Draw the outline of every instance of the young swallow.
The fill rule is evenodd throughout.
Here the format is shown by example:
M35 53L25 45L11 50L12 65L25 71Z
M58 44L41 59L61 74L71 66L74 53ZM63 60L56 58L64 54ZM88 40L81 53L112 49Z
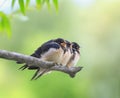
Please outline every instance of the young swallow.
M52 40L51 40L47 42L42 45L40 45L42 46L38 48L31 56L38 58L39 58L44 61L50 61L55 63L60 64L61 62L62 57L66 50L66 44L64 39L60 38ZM28 65L27 64L23 66L19 69L23 69L24 70L26 68L31 69L29 70L34 69L32 70L36 69L37 69L37 70L33 77L32 78L32 79L36 79L43 75L44 74L50 71L51 70L47 69L40 68L36 66Z
M72 54L72 49L71 51L72 47L71 48L72 45L69 41L65 40L66 42L66 47L67 45L66 50L67 51L63 54L62 58L61 63L62 66L66 66L66 65L70 58Z
M62 57L66 50L66 44L64 40L64 39L59 38L57 39L56 39L52 42L49 43L44 46L46 48L43 50L48 49L47 52L46 52L42 54L41 53L41 58L39 59L42 59L44 61L49 61L59 64L61 64L61 61ZM51 70L47 69L39 68L38 69L32 78L33 79L37 80L35 79L37 79L44 74L49 72ZM59 47L52 47L56 45ZM43 49L43 46L42 47Z
M77 63L80 57L80 47L76 42L72 42L72 53L71 57L68 62L66 66L68 67L75 66Z

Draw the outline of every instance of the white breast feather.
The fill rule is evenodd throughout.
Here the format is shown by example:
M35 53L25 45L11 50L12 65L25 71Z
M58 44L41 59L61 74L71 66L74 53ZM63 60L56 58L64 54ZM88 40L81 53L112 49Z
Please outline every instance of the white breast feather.
M67 50L65 54L63 54L61 64L66 66L72 54L71 53L69 48L68 51Z
M63 50L61 48L57 49L52 48L47 51L49 52L47 52L43 54L42 53L41 59L48 61L51 61L56 63L60 63L63 53Z

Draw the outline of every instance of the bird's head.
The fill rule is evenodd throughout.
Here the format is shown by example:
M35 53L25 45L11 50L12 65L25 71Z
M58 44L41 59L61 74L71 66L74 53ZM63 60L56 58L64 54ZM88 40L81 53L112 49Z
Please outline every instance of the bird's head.
M67 50L70 49L70 50L72 54L72 43L66 40Z
M53 40L60 45L64 51L65 52L66 52L67 46L66 41L65 40L61 38L56 38L58 39Z
M53 40L61 46L61 47L65 47L66 49L66 44L65 40L61 38L56 38L58 39Z
M72 42L72 48L79 52L80 48L80 47L76 42Z

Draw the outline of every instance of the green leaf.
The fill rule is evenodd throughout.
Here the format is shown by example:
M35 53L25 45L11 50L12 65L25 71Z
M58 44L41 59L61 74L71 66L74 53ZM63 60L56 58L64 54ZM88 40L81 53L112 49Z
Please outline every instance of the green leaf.
M36 0L36 6L39 10L41 8L42 4L42 0Z
M9 36L11 36L11 29L9 19L5 16L4 15L3 20L4 28L8 35Z
M26 6L27 8L30 2L30 0L26 0Z
M19 0L19 4L21 12L25 15L25 9L24 0Z
M4 32L5 27L4 26L4 21L3 16L4 18L4 13L2 12L0 12L0 31L3 32Z
M53 0L54 5L56 9L57 12L58 10L58 0Z
M2 29L0 29L3 33L4 31L7 32L8 36L11 36L11 29L9 20L7 16L2 12L0 12L0 28Z
M12 8L13 8L16 0L12 0Z

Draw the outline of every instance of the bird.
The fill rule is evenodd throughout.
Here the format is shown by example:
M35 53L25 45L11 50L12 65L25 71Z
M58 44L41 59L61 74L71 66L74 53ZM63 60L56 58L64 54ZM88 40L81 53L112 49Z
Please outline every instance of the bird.
M61 38L57 38L57 39L50 40L41 45L31 56L38 58L44 61L50 61L54 63L61 64L61 61L62 57L66 52L66 44L65 40ZM44 74L50 71L49 69L44 69L34 65L35 66L26 64L19 69L22 69L23 70L27 68L30 70L37 70L36 72L31 79L31 80L35 79L35 80L37 79ZM16 63L20 63L22 62L18 62Z
M76 65L78 61L80 58L80 47L76 42L72 42L72 54L66 66L69 68Z
M67 51L63 54L62 58L61 63L62 66L66 66L66 65L70 58L72 54L72 46L71 42L67 41L69 40L64 40L66 41L66 47L67 45L66 50Z
M58 64L61 64L61 61L63 54L67 53L66 52L66 44L64 40L65 39L57 38L59 39L55 39L55 40L51 42L50 40L50 43L45 44L44 46L47 50L47 47L49 47L49 49L46 53L42 54L41 55L41 60L47 61L51 61ZM37 79L44 74L50 71L49 69L38 68L36 72L32 78L32 80L35 79L36 80ZM58 47L59 45L58 49L57 47L52 48L54 47L51 47L56 45L56 42ZM43 46L40 47L43 48ZM38 50L39 52L39 49Z

